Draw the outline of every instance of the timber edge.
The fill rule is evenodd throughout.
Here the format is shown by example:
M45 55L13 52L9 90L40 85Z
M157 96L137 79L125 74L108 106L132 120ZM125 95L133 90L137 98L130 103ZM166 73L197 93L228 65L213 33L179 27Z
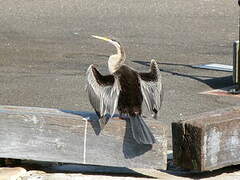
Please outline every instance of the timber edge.
M235 106L237 107L232 107L204 113L194 116L186 120L172 123L172 133L173 155L173 161L175 165L182 168L199 172L206 171L210 171L222 168L228 166L240 164L240 106Z
M136 168L146 168L167 169L167 150L166 127L159 121L148 119L145 121L151 129L156 139L156 143L152 145L138 144L133 138L128 120L110 119L102 131L101 129L96 114L92 112L71 111L65 110L44 108L32 107L10 106L0 106L0 158L24 159L29 160L54 162L71 163L94 165Z

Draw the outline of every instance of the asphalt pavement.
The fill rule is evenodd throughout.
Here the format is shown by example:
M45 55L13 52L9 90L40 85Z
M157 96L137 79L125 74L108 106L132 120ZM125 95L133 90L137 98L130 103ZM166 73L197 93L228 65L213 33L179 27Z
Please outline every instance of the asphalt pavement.
M120 41L125 48L127 55L127 64L140 71L147 71L149 68L147 63L153 58L157 60L161 69L165 93L164 100L159 120L167 124L200 113L240 104L240 99L236 97L216 96L198 94L201 92L217 88L228 86L232 84L231 72L214 71L195 69L190 65L210 63L232 64L232 42L238 39L238 12L239 8L236 1L223 0L219 1L213 0L203 0L199 1L187 0L146 0L138 1L100 0L102 1L84 0L80 1L74 0L31 0L0 1L0 105L7 105L34 106L40 107L55 108L83 111L92 111L86 92L84 91L85 73L90 64L95 63L103 74L107 74L107 64L108 56L115 52L115 48L105 42L92 38L91 34L114 38Z

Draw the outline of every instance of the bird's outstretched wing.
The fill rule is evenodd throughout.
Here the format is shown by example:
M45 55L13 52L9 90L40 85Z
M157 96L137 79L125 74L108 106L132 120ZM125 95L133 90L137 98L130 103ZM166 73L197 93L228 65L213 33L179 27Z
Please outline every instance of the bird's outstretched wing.
M87 74L86 90L88 93L89 99L91 104L100 118L104 117L107 114L111 114L109 115L113 116L116 110L118 103L118 99L120 90L120 86L119 81L115 79L113 75L108 75L104 76L100 74L94 66L95 65L90 65L90 66L87 71L86 76Z
M143 73L139 73L139 79L144 100L146 104L148 109L152 114L155 119L157 116L157 114L160 109L162 103L163 97L163 90L162 86L160 70L159 69L156 61L155 60L151 60L150 68L150 72Z

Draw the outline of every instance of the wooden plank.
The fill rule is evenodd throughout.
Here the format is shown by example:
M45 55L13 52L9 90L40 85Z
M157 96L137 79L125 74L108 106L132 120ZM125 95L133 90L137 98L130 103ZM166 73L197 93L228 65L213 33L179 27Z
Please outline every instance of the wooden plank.
M4 106L0 106L0 158L9 158L35 160L72 163L125 167L166 169L167 153L167 144L165 128L162 124L157 121L152 120L146 121L156 138L157 143L153 145L141 145L136 143L133 138L129 126L129 122L127 121L114 118L109 121L104 130L100 134L99 125L95 113L87 112L79 112L51 109L26 107Z
M188 169L200 171L204 171L218 169L227 166L233 165L240 164L240 107L234 107L216 111L202 114L194 117L188 120L172 123L172 129L173 151L174 163L178 166Z

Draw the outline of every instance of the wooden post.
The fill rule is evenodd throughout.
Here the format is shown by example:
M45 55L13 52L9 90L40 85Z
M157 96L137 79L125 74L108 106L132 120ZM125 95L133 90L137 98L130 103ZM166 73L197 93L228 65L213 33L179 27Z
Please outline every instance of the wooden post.
M115 118L110 120L101 133L95 113L67 111L63 110L25 107L0 106L0 158L6 158L25 159L34 160L60 162L99 165L124 167L149 168L166 169L167 159L167 142L165 132L165 127L157 121L146 121L156 138L156 144L152 145L141 145L136 143L133 138L130 130L128 121L122 120Z
M173 150L174 162L176 165L187 169L201 171L213 170L227 166L238 164L240 164L240 107L236 107L208 113L204 113L189 120L179 122L175 123L172 123L173 146Z

